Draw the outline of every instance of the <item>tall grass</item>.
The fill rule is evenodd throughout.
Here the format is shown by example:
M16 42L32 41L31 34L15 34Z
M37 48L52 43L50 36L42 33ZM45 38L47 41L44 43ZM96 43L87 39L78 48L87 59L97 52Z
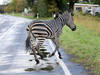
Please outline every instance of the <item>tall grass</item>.
M78 62L82 64L83 64L88 71L89 75L100 75L100 18L96 17L86 16L82 16L83 15L79 16L76 16L74 17L76 25L77 25L77 30L74 32L72 32L69 28L65 27L64 27L62 36L60 38L61 44L64 49L65 47L66 52L72 54L74 56L72 60L76 61L74 62Z
M82 25L87 27L87 28L92 30L98 34L96 35L100 34L100 17L90 16L84 16L80 15L82 16L76 16L74 17L75 19L76 24L78 25Z

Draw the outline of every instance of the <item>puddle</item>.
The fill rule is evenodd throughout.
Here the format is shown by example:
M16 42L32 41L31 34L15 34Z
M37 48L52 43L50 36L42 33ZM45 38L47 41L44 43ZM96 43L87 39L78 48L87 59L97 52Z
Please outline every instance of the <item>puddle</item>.
M25 69L25 71L36 71L36 69L32 68L29 68Z
M29 61L33 61L31 58Z
M34 67L36 68L28 68L24 70L26 71L30 71L28 72L35 71L40 71L38 70L46 71L50 71L54 70L54 69L53 65L47 65L47 66L39 68Z

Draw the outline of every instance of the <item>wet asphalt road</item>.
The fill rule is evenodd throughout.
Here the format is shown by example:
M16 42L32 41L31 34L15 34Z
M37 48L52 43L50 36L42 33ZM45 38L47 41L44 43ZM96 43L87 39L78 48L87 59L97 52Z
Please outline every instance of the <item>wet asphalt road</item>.
M25 41L27 34L25 30L29 22L30 24L31 20L23 18L15 17L10 16L0 15L0 75L64 75L64 73L62 69L57 63L57 61L55 57L49 58L48 57L48 61L41 60L39 61L43 62L38 65L35 65L35 64L34 60L32 61L28 61L31 59L34 59L33 56L28 54L26 54L25 49ZM63 59L63 60L67 66L72 75L87 75L87 74L83 67L78 64L70 62L69 59L69 55L68 57L62 49L60 49ZM38 69L45 66L49 65L50 65L54 67L55 68L51 71L48 71L40 70ZM38 70L34 71L30 71L32 72L26 71L24 70L28 68L34 68ZM47 44L46 42L44 45Z

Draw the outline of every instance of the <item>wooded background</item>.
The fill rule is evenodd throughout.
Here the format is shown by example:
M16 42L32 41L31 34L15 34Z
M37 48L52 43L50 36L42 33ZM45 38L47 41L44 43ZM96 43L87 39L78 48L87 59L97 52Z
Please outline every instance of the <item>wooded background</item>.
M5 7L4 10L6 12L10 13L11 12L20 13L24 11L24 8L30 8L31 9L31 13L35 13L33 14L39 13L39 16L42 17L48 17L52 15L52 13L56 12L60 11L58 10L64 11L69 8L72 9L73 9L73 7L74 3L82 1L84 3L99 4L100 4L100 0L12 0L12 2L8 4L9 5ZM68 4L69 2L69 6Z

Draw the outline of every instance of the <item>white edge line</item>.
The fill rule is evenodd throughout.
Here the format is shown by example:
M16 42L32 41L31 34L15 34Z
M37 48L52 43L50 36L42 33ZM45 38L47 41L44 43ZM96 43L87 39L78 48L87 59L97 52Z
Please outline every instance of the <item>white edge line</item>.
M65 74L66 75L72 75L70 71L68 70L67 65L66 66L62 59L59 59L57 52L56 54L55 52L56 59L57 57L58 62L63 70ZM55 48L51 40L48 40L49 43L53 51Z
M7 33L8 35L9 30L10 32L11 30L14 26L15 25L12 26L5 32L0 36L0 39L4 38Z
M8 33L9 32L13 29L11 28L13 28L18 24L23 23L25 22L20 22L16 24L13 24L9 29L8 28L6 32L2 33L2 36L1 34L0 39L4 38ZM27 23L27 22L26 21L26 23Z

